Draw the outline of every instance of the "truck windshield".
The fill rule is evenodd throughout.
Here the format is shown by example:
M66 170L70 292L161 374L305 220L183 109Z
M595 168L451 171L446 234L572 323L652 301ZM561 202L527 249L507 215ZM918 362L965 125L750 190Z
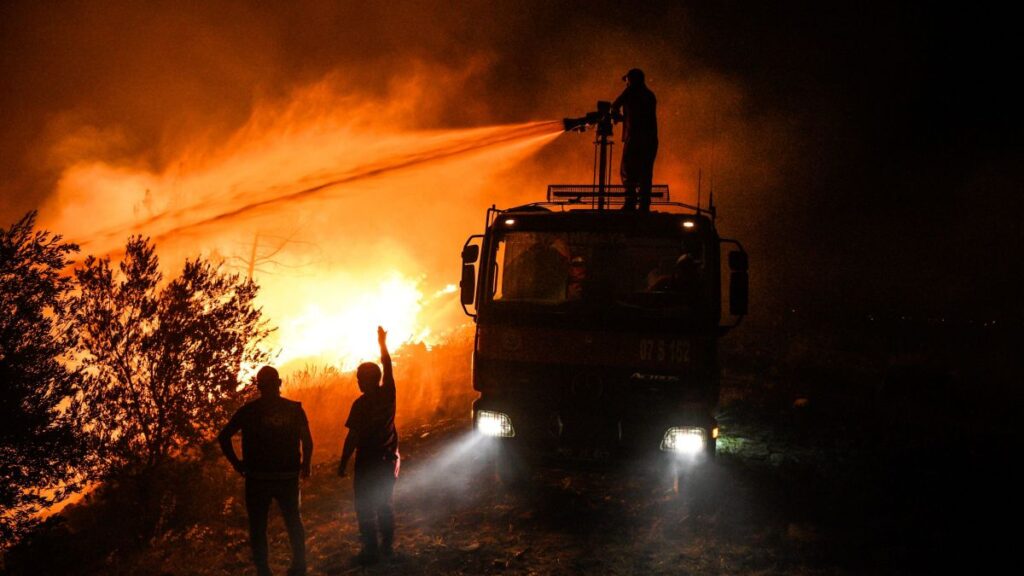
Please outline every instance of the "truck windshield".
M497 242L491 289L493 301L530 303L547 306L570 305L574 303L617 304L625 307L694 309L708 293L707 283L710 275L705 272L705 246L696 236L660 237L633 235L623 233L522 231L505 233Z

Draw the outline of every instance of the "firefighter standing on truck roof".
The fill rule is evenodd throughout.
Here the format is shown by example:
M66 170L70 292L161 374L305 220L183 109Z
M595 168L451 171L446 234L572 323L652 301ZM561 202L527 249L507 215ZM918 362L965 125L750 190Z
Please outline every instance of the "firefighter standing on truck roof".
M362 395L354 401L345 425L349 428L338 470L339 476L345 477L348 460L355 452L354 496L358 525L362 541L362 549L356 559L359 564L376 563L378 551L389 557L392 553L394 530L393 505L393 492L399 469L398 434L395 426L396 390L391 361L386 342L387 332L378 326L378 339L383 370L372 362L362 363L357 370L357 382ZM380 534L380 542L378 547L378 530Z
M626 83L626 87L612 104L612 114L617 120L621 119L623 126L622 134L623 146L620 168L620 174L626 193L623 210L636 210L639 194L639 208L643 211L649 211L653 178L653 167L658 148L658 143L655 94L646 86L644 72L635 68L628 71L622 78Z

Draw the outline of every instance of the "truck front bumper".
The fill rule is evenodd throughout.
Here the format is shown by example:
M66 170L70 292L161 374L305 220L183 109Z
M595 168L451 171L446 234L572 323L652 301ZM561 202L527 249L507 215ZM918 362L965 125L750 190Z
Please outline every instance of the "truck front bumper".
M504 451L513 451L532 460L538 459L563 463L574 461L593 462L655 457L679 466L689 466L714 457L717 437L717 425L707 406L660 407L642 412L627 410L620 406L605 410L556 409L491 398L480 398L473 405L473 425L477 433L502 446Z

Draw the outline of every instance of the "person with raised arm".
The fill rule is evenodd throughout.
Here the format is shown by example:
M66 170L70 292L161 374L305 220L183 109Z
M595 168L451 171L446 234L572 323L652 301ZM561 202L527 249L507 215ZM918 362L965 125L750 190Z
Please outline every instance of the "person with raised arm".
M346 477L348 461L355 454L354 477L353 481L355 508L363 548L356 559L359 563L368 564L377 561L379 553L389 557L392 553L394 536L393 492L399 471L400 459L398 447L398 435L395 424L396 402L396 389L391 360L386 341L387 331L378 326L377 333L383 370L376 363L366 362L358 367L356 377L361 394L352 404L346 424L348 431L338 469L339 476Z

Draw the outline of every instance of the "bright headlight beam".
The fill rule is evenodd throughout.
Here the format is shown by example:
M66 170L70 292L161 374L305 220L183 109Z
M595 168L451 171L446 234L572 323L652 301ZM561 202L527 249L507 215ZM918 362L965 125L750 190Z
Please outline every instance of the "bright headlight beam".
M663 451L668 451L683 455L697 455L705 449L705 432L702 428L696 427L674 427L665 432L660 449Z
M510 419L507 415L499 412L482 410L477 413L476 424L476 428L482 435L493 437L515 437L515 432Z

